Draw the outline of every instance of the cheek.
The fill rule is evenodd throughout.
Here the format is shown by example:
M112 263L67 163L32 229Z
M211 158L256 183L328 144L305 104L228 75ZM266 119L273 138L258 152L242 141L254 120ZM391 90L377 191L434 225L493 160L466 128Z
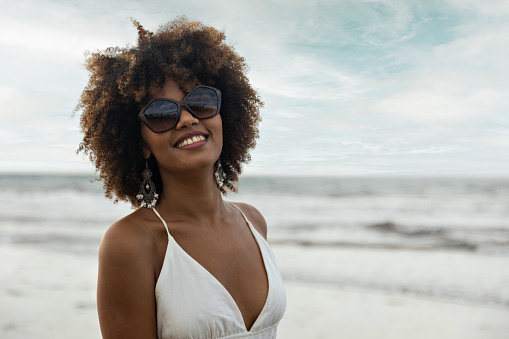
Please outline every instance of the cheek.
M217 128L216 128L220 142L221 148L222 150L223 142L223 133L222 120L220 115L216 116L218 117L216 124L217 124Z

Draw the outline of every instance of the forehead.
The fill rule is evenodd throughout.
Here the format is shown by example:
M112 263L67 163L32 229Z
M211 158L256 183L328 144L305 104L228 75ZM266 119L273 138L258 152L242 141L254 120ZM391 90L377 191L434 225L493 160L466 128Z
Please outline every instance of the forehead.
M154 87L149 90L150 100L157 98L165 98L179 101L184 99L187 93L193 89L197 84L189 82L180 86L177 82L170 78L167 78L164 83L162 87Z

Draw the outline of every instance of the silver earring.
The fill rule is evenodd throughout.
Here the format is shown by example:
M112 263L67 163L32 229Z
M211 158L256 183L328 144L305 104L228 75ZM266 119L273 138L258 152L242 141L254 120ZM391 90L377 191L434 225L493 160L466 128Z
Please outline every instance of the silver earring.
M221 162L219 158L216 163L216 169L214 174L216 182L220 190L222 188L224 184L225 174L222 168Z
M146 167L142 174L143 180L140 186L140 190L136 198L141 201L140 207L146 207L150 209L154 208L157 202L158 197L159 197L156 191L155 185L151 179L152 175L152 171L148 168L148 163L146 160Z

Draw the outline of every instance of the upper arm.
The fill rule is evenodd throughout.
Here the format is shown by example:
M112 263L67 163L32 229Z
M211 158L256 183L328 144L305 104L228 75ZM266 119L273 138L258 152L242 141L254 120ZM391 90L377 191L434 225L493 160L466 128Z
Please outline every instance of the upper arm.
M248 204L242 203L235 203L243 212L256 230L267 240L267 224L262 214L254 207Z
M155 294L155 280L151 263L150 251L147 250L148 241L144 240L133 227L125 222L119 221L108 229L104 236L99 249L99 265L97 295L97 302L101 331L104 339L138 339L157 338Z

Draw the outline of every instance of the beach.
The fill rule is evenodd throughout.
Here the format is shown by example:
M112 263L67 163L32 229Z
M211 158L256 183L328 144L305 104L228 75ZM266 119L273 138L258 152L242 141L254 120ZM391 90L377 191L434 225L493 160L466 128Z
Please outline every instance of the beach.
M508 307L480 305L474 302L447 301L437 298L429 298L399 291L385 291L346 286L338 287L333 284L297 280L293 278L285 278L288 303L286 313L279 327L278 338L378 338L382 339L397 338L432 338L463 339L476 338L505 339L509 333L509 311ZM40 338L56 339L65 338L101 338L96 312L95 293L97 263L94 257L81 255L77 253L67 254L5 244L0 247L0 254L7 259L1 266L0 306L1 337L5 339ZM274 246L275 252L285 275L294 268L287 266L297 249ZM322 254L301 265L310 265L312 260L321 260ZM504 264L509 265L508 259Z
M288 301L286 313L279 326L278 338L395 338L500 339L509 337L509 180L471 182L430 180L406 181L318 180L303 188L290 179L257 178L241 182L240 194L226 196L232 200L246 201L261 209L269 224L269 242L276 256L285 284ZM0 255L4 258L0 267L0 338L101 338L96 309L97 251L102 235L109 224L132 210L125 203L113 204L102 197L101 186L82 177L41 176L37 177L0 176L0 186L4 193L0 199ZM283 213L279 206L290 206Z

